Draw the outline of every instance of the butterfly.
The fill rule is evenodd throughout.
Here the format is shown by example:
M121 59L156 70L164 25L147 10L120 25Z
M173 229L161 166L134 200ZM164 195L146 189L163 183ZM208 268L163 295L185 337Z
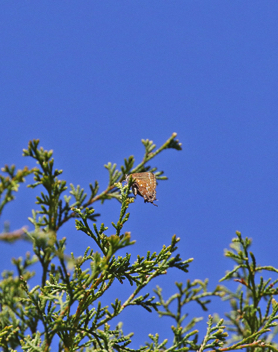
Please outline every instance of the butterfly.
M144 172L140 173L136 173L129 175L126 176L126 182L129 182L130 177L132 177L133 181L131 185L133 193L135 196L138 194L144 198L144 202L148 202L154 204L152 205L158 206L152 201L156 200L156 178L154 174L150 172Z

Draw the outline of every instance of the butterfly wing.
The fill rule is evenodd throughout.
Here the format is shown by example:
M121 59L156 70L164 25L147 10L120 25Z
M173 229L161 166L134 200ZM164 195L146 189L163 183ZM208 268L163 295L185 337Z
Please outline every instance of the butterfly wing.
M154 174L150 172L145 172L141 173L135 173L127 177L127 182L131 176L133 178L132 189L133 193L135 196L138 194L143 197L145 202L149 202L155 205L157 205L152 202L157 199L156 198L156 178Z

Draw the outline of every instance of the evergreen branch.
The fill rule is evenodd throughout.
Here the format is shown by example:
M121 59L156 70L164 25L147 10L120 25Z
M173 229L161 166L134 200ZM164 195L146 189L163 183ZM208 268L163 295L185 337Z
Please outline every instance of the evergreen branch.
M154 152L152 152L154 148L155 149L156 145L151 141L147 140L142 140L142 142L145 148L145 154L141 163L133 169L131 170L131 174L134 173L139 172L148 171L149 169L144 168L145 164L156 156L164 150L169 148L170 149L172 148L178 150L182 150L181 145L178 140L175 139L177 135L177 133L173 133L171 137L159 148Z
M28 236L26 234L27 227L23 227L20 229L16 230L12 232L4 232L1 234L0 235L0 241L11 243L15 242L16 241L21 239L26 240L28 240Z
M7 176L1 175L0 176L0 217L6 204L10 202L15 199L14 192L17 192L21 183L25 182L25 177L35 172L36 168L30 169L29 170L27 166L26 168L25 166L23 170L16 170L15 166L13 165L9 167L8 165L5 165L5 167L1 168L1 171L7 174Z
M59 351L138 351L203 351L209 349L216 351L228 351L246 348L250 349L278 351L278 346L273 341L278 329L278 305L273 297L278 294L278 279L257 278L258 273L264 270L269 272L278 273L277 269L271 266L258 266L255 254L250 251L251 242L249 238L243 238L239 232L225 255L234 261L235 267L227 273L221 281L230 280L240 284L236 290L232 291L222 286L217 286L213 291L207 291L208 281L198 280L176 283L177 293L164 300L159 286L155 291L158 301L148 293L142 294L142 290L155 278L168 272L170 268L175 268L187 273L192 258L184 261L175 253L179 239L174 235L169 246L165 246L157 253L148 252L131 263L131 254L127 252L124 256L117 256L117 251L135 243L131 238L131 233L123 230L129 218L128 208L133 199L129 197L131 177L124 187L121 183L128 173L147 171L154 172L158 180L167 179L156 167L147 166L147 162L167 148L182 149L174 134L159 149L151 140L142 140L145 150L142 162L134 167L134 156L124 160L124 164L118 171L115 164L107 163L109 179L106 189L100 194L97 180L91 187L88 198L82 187L70 185L70 195L63 196L67 187L65 181L59 179L62 171L54 168L53 152L38 148L39 140L31 142L24 154L35 159L40 168L32 169L34 174L34 183L30 187L43 186L44 190L37 198L40 209L33 212L30 220L36 229L32 232L25 230L11 233L7 231L0 235L0 239L12 241L21 238L31 239L35 256L27 254L25 259L19 258L11 260L18 276L9 271L3 272L0 284L0 346L7 352L20 347L24 350L32 351L49 351L59 337ZM136 350L128 347L132 340L133 333L124 334L120 323L112 330L109 324L111 320L119 316L127 306L139 306L150 312L156 310L161 317L167 316L175 320L175 326L171 327L174 338L169 348L165 348L168 340L164 339L159 343L159 335L149 335L152 342ZM196 302L205 312L212 296L228 300L231 305L231 311L227 315L227 323L220 319L216 322L209 316L207 332L201 344L197 344L198 332L194 327L202 318L193 316L190 320L184 306L191 302ZM77 258L65 254L66 238L57 239L57 231L71 217L76 218L76 229L85 233L96 246L88 247L82 256ZM107 235L108 227L103 223L98 227L94 222L91 228L89 220L96 221L97 215L91 205L98 200L102 202L108 199L117 199L120 203L118 220L111 222L116 234ZM108 291L113 292L112 285L116 281L133 287L133 292L122 300L114 297L110 306L103 305L103 297ZM9 180L3 194L9 189L12 193L16 191L25 174L17 174L12 167L4 170L8 175ZM27 282L35 275L30 269L38 261L41 266L41 284L29 288ZM231 331L232 342L226 341L228 335L227 331ZM173 302L177 304L175 310L170 309ZM262 299L266 300L266 307L261 305ZM24 170L28 175L32 170Z
M137 166L131 170L134 163L134 157L130 155L129 159L125 159L125 165L121 167L121 172L116 169L116 164L108 163L105 167L109 173L109 180L107 188L99 194L97 194L99 189L97 180L95 183L95 186L90 185L91 191L91 195L88 201L83 204L80 208L81 210L87 207L89 207L94 203L98 201L104 202L105 200L115 198L120 201L121 199L118 188L114 185L118 182L123 182L127 174L130 173L146 171L151 168L144 165L164 150L170 148L178 150L181 150L181 143L175 139L177 135L176 133L173 133L171 137L159 148L154 152L152 152L155 147L152 141L146 140L147 141L141 140L145 147L145 154L143 159L141 163ZM60 227L66 222L70 219L75 217L77 215L73 212L68 211L60 222L56 230ZM156 177L160 180L164 180L168 178L160 175L164 172L161 171L156 173ZM156 167L150 170L155 171Z

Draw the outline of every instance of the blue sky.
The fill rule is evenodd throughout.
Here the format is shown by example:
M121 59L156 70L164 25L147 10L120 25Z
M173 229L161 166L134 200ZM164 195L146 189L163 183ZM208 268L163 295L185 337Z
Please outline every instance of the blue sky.
M131 250L133 254L145 255L148 250L158 252L163 244L169 244L173 233L181 238L179 252L183 259L194 258L188 275L173 270L152 284L161 286L166 297L175 292L174 282L197 278L209 278L211 290L233 265L223 255L223 249L228 247L237 229L255 241L252 248L260 264L277 266L277 178L278 120L277 116L278 54L278 3L274 1L120 1L2 2L0 14L0 77L1 145L0 166L15 164L19 169L25 165L34 166L33 161L22 157L22 149L26 148L29 140L39 138L44 149L54 149L55 167L65 170L61 178L87 189L89 184L98 179L103 190L109 180L103 165L110 161L119 165L132 153L140 163L144 150L140 139L151 139L159 146L175 131L183 147L183 151L167 150L150 164L164 171L170 180L160 182L157 188L158 208L139 199L130 207L131 217L124 230L130 231L137 244ZM125 333L136 331L133 347L137 347L148 339L146 334L160 332L162 338L171 337L170 322L136 308L137 319L130 319L131 307L119 320L123 320ZM7 206L0 221L0 231L8 220L12 231L26 225L34 205L36 190L26 189L25 185L20 188L16 201ZM73 220L63 228L57 236L67 236L68 250L80 256L87 246L94 246L84 234L76 231ZM1 244L0 269L11 268L10 257L22 255L31 248L29 244L19 243L15 246ZM109 234L114 233L111 221L116 221L119 214L119 203L111 201L104 205L96 204L96 212L102 212L102 220L109 228ZM226 308L215 300L209 313L218 312L223 314ZM123 299L130 288L119 286L115 290ZM192 314L203 315L195 309Z

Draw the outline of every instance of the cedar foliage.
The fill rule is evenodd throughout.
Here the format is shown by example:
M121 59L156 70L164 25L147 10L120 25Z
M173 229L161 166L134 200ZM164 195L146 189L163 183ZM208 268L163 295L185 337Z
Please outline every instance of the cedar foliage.
M28 175L33 174L34 182L29 187L40 187L42 191L36 202L40 207L29 219L33 226L32 232L24 228L13 232L3 231L0 239L11 243L21 239L32 242L34 255L27 253L24 258L12 259L16 272L3 270L0 285L0 345L4 351L67 351L226 351L242 349L249 351L278 351L278 344L273 341L277 332L278 304L274 298L278 291L277 280L256 278L261 271L270 271L277 275L278 270L270 266L261 266L256 263L255 255L250 251L251 240L237 233L225 255L235 262L235 268L228 272L220 281L234 281L239 284L234 292L220 284L211 292L207 290L208 281L194 280L176 284L177 293L165 300L160 287L155 288L155 297L140 293L154 277L167 274L167 269L174 268L187 272L192 259L182 260L177 252L179 239L174 235L170 244L166 245L157 253L147 253L145 257L139 255L135 262L131 263L128 247L133 244L130 233L121 231L129 218L128 208L133 199L129 194L130 183L122 184L127 174L148 171L154 172L158 181L168 179L157 168L146 165L157 155L168 148L182 150L175 133L159 148L150 140L142 140L145 150L142 162L135 166L134 156L129 156L119 170L109 162L105 167L110 175L107 189L100 191L98 181L90 185L90 195L85 194L82 188L71 184L69 194L64 195L68 188L66 182L60 179L61 170L54 169L53 152L38 147L39 140L32 140L22 155L35 159L38 166L31 169L16 170L15 166L5 166L0 177L0 217L5 206L14 199L14 194ZM156 315L172 317L173 341L168 341L158 334L149 336L150 340L136 350L129 347L133 334L125 334L120 323L112 330L109 323L115 318L119 321L121 312L129 306L139 306ZM200 338L196 326L201 318L194 317L189 320L185 305L195 301L205 312L212 296L217 296L223 300L229 301L231 309L224 319L217 316L208 316L206 335ZM66 238L59 239L59 229L71 219L75 219L76 230L80 231L92 238L93 248L88 247L81 258L66 254ZM114 198L119 201L120 214L117 223L112 222L116 234L107 234L108 227L96 221L100 215L95 213L94 204L99 201L103 203ZM123 302L116 298L109 307L102 304L102 297L109 289L111 293L114 281L133 287L133 293ZM36 273L31 269L37 262L41 267L40 283L32 288L28 282ZM116 252L125 247L127 252L126 257L121 257Z

